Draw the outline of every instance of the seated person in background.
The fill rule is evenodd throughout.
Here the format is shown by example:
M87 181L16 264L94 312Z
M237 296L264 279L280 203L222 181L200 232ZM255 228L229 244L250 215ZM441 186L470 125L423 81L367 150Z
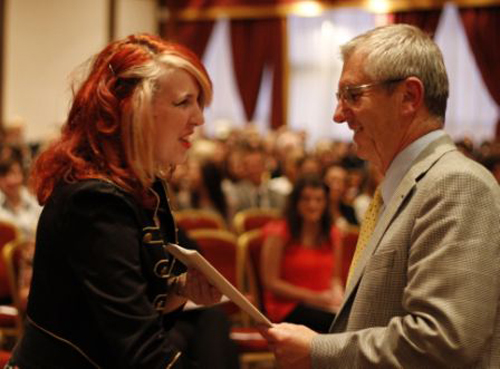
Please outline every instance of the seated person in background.
M226 142L227 149L227 153L221 168L223 173L224 178L222 182L222 187L228 201L234 203L236 200L235 193L235 189L239 182L244 179L245 175L243 165L243 156L244 156L242 148L236 145L230 146Z
M366 173L364 183L362 184L361 191L354 200L352 205L355 211L356 217L360 224L364 218L364 215L374 195L376 189L383 180L383 176L379 169L368 161L366 169Z
M347 182L347 171L341 165L333 165L325 170L324 179L325 184L329 187L329 201L330 211L334 224L342 229L345 229L351 225L357 226L358 224L354 209L351 205L345 203L344 198Z
M289 195L293 188L293 184L297 180L298 166L299 162L301 158L301 153L297 151L290 151L285 157L282 164L282 175L278 177L274 178L269 181L269 188L285 197Z
M233 186L245 178L244 166L243 165L244 151L240 146L234 145L229 152L226 157L223 165L225 174L224 176L229 183Z
M184 191L177 194L177 201L178 209L201 209L210 210L219 214L228 222L231 218L233 213L231 205L230 206L223 188L223 175L221 169L214 163L210 161L200 162L192 159L189 163L187 173L188 184Z
M284 196L270 189L268 180L269 174L266 168L264 151L258 148L248 148L243 155L243 163L245 178L238 182L233 188L230 195L232 201L235 205L235 212L251 208L276 208L281 209L284 201Z
M286 219L270 223L264 228L265 240L262 252L261 266L264 288L264 305L269 318L274 322L290 322L302 324L321 332L327 332L334 317L334 312L341 303L343 295L342 285L336 273L339 269L340 238L336 228L332 228L328 207L328 189L319 177L303 177L298 180L290 196L284 213Z
M0 161L0 221L10 222L18 228L24 238L33 240L34 234L41 211L41 208L35 198L24 185L24 174L20 163L12 157L4 160Z
M298 161L297 166L298 166L297 175L298 177L311 176L317 175L318 177L321 173L321 165L319 161L313 156L309 155L305 155Z
M366 176L364 168L344 168L347 170L346 187L345 193L343 197L344 202L351 205L356 197L360 194L362 190L362 186Z
M25 137L25 133L26 121L20 117L14 117L14 118L3 122L3 135L1 139L0 156L2 160L13 158L19 162L23 170L28 170L31 166L33 157L35 153L36 144L27 144Z

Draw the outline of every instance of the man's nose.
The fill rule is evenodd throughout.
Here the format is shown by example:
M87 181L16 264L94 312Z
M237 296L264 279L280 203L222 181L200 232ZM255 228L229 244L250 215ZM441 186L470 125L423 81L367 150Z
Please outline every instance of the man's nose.
M337 123L342 123L346 121L345 115L344 112L344 102L341 100L343 99L339 99L336 107L334 113L333 117L333 121Z

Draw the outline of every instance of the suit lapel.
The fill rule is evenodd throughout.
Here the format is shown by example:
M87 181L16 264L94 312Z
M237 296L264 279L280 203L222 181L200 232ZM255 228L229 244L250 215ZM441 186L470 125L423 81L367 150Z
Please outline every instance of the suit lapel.
M380 240L385 233L392 220L396 214L400 206L411 191L415 184L414 180L410 178L404 178L402 182L398 187L398 189L385 209L377 223L368 243L360 256L360 258L347 287L346 294L349 294L357 284L363 274L366 264L375 250Z
M368 243L360 256L360 258L346 288L343 304L337 314L332 326L332 328L344 311L347 303L354 295L357 287L363 275L366 265L373 254L376 250L378 245L407 197L411 195L413 189L421 176L427 172L444 154L457 149L449 137L445 136L431 143L418 157L408 172L404 177L387 205L378 222Z

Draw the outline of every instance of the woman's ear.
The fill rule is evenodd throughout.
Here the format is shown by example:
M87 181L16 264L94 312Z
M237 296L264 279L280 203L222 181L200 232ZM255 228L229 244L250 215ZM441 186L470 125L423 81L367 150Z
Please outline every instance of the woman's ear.
M416 113L423 103L424 97L424 86L421 80L416 77L408 77L403 83L402 115L413 115Z

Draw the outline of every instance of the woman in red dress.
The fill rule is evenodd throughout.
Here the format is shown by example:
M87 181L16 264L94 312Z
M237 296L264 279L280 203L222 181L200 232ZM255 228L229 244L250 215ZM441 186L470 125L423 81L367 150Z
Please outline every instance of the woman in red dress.
M336 273L339 260L340 240L338 230L331 225L331 219L328 209L328 189L318 177L305 177L298 180L289 198L285 211L285 219L268 224L264 229L265 235L261 264L262 277L265 288L264 303L267 314L273 322L288 322L305 325L319 332L327 332L343 297L343 287Z

